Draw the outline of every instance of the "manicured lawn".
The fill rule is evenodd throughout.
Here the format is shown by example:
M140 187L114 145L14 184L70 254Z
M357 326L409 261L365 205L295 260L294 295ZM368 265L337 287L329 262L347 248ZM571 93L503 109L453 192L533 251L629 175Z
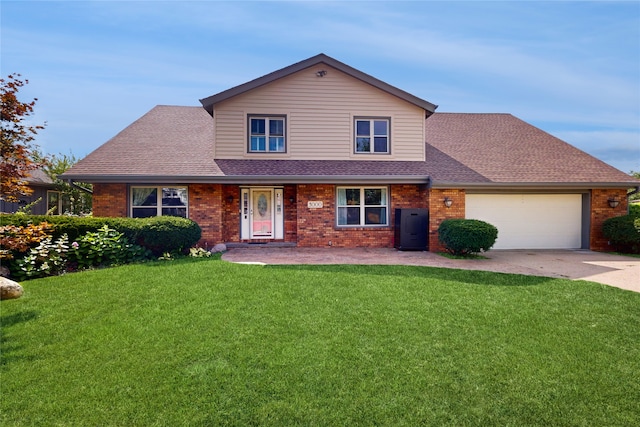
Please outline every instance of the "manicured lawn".
M25 297L1 302L2 344L0 425L7 426L186 426L246 425L356 426L632 426L640 423L640 294L586 282L419 267L362 266L250 266L205 259L135 265L24 282Z

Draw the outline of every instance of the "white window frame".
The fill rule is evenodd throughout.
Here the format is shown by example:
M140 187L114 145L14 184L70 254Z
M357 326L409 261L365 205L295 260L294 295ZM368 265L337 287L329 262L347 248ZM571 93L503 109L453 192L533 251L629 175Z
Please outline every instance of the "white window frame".
M389 227L390 209L390 192L389 187L385 186L340 186L336 188L336 226L339 227L349 228L358 227ZM340 224L340 212L341 208L356 207L356 206L360 209L359 214L359 224ZM384 223L376 224L366 224L366 208L384 208L386 213L384 220ZM383 190L384 194L383 194L386 204L374 205L367 205L365 202L365 190L369 189ZM358 205L340 204L340 190L360 190L360 202Z
M185 191L186 199L184 208L185 210L185 218L189 218L189 190L188 186L180 185L161 185L157 186L153 185L135 185L129 187L129 216L134 218L133 213L135 208L144 209L149 209L154 207L152 206L135 206L133 202L134 192L134 188L148 188L156 189L157 193L156 208L156 216L163 216L162 212L163 208L176 208L176 206L166 206L162 204L162 195L164 189L184 189ZM177 207L181 208L183 207L179 206Z
M367 155L374 154L387 155L391 153L391 117L354 117L354 137L353 141L355 154L360 154ZM370 132L368 136L370 140L369 151L358 150L358 138L365 135L358 135L358 122L369 122L369 126ZM387 141L386 147L386 151L374 151L375 147L375 137L385 137ZM375 122L382 121L386 122L387 133L383 135L375 133Z
M277 153L279 154L287 152L287 121L285 115L254 115L250 114L248 117L248 133L247 149L248 153ZM278 135L275 137L283 137L283 145L282 150L278 150L270 151L270 129L269 122L272 120L282 121L282 128L283 130L282 135ZM265 134L252 134L252 119L265 120ZM264 136L265 140L265 150L252 150L252 136Z

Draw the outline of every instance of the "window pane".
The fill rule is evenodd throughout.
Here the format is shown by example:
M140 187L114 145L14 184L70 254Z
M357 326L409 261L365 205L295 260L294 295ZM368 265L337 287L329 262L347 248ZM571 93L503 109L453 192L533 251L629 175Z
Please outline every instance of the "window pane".
M347 204L346 193L346 189L342 188L339 188L338 191L338 205L340 206L344 206Z
M374 152L387 152L388 150L387 148L388 146L386 137L375 137L374 140Z
M133 208L132 213L132 217L135 218L142 218L153 217L157 215L157 209L155 208Z
M284 152L284 138L282 137L270 137L269 140L269 151L280 152Z
M356 121L356 134L359 136L370 136L370 123L367 119L367 121Z
M259 137L251 137L251 151L266 151L266 138L263 136Z
M388 135L387 130L387 126L388 122L385 120L383 121L374 121L374 134L377 135L386 136Z
M359 152L370 152L370 138L357 137L356 142L356 151Z
M270 122L269 134L273 136L284 136L284 120L280 120L280 119L277 120L271 119Z
M360 189L345 189L346 200L346 204L349 205L359 205L360 203Z
M349 225L359 225L360 223L360 208L358 207L348 207L346 208L347 212L346 224Z
M380 189L366 189L364 190L365 194L365 205L381 205L382 203L382 190Z
M265 133L265 119L251 119L251 134L253 135L257 134L260 135L264 135Z
M163 193L162 206L187 206L187 192L186 188L163 188Z
M347 208L345 207L339 207L338 210L338 225L347 225Z
M373 208L368 206L365 210L365 224L378 225L382 225L386 224L386 208L382 207L378 208L378 207Z
M51 214L56 215L60 214L60 212L58 212L59 204L59 192L49 191L47 193L47 211L51 211Z
M135 206L157 206L157 188L133 188L132 191L133 198L132 205Z
M176 208L163 208L162 211L162 215L165 216L176 216L186 218L186 208L174 207Z

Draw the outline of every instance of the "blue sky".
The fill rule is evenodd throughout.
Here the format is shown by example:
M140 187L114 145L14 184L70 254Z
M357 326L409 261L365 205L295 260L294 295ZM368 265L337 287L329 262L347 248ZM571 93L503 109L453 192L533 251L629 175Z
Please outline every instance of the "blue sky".
M439 106L438 112L508 112L627 172L640 169L640 2L446 1L376 1L366 2L260 1L1 1L1 76L17 72L31 82L21 91L23 100L38 97L34 122L48 122L36 141L45 153L71 154L81 159L156 105L200 105L198 100L315 55L321 52Z

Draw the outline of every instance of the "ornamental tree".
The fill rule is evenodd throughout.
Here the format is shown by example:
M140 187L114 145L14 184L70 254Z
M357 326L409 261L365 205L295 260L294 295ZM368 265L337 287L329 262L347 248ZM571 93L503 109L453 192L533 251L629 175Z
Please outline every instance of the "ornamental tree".
M2 158L0 166L0 196L5 200L11 202L17 202L20 196L28 196L33 192L27 185L26 179L30 176L31 171L40 167L45 163L41 161L35 161L32 156L33 142L38 131L44 128L46 124L40 125L29 124L27 120L33 113L37 97L30 102L23 102L18 99L18 92L29 80L20 80L21 74L11 74L5 79L0 77L0 94L1 108L0 125L1 129L0 152Z

